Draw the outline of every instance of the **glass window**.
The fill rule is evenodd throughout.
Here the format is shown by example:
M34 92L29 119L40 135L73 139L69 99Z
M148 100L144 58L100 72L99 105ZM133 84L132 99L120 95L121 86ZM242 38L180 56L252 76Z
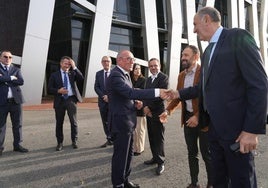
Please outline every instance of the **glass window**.
M140 5L140 1L134 0L115 0L114 7L114 18L121 20L128 21L128 22L141 23L141 18Z

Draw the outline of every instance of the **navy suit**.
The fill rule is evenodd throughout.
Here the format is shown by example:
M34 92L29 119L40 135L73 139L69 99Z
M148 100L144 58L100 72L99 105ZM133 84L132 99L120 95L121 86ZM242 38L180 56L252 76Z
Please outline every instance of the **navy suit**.
M106 95L107 95L106 88L105 78L104 75L105 71L102 69L96 73L95 80L94 89L98 96L98 104L101 117L104 131L107 139L109 141L111 138L110 129L109 131L108 122L108 103L103 100L103 96Z
M12 124L12 128L14 139L13 144L14 148L18 147L20 142L22 142L22 108L21 104L24 102L22 92L20 86L24 84L24 81L21 72L19 68L11 64L9 67L8 71L4 70L0 63L0 150L4 150L3 144L4 144L6 129L6 120L9 112L10 114ZM13 97L12 99L8 99L8 91L9 87L11 89ZM15 76L18 78L15 80L11 80L11 76Z
M109 125L111 126L111 130L114 143L114 151L112 159L112 182L114 187L124 187L124 183L128 181L131 169L130 164L132 159L133 153L133 132L135 128L136 124L136 111L135 104L134 100L147 99L154 98L155 94L154 89L142 90L138 89L134 89L131 82L124 73L117 65L111 72L107 82L107 89L109 101Z
M232 153L229 147L238 137L241 131L257 134L265 134L265 123L267 104L267 77L262 64L262 59L258 48L252 36L247 31L240 29L223 29L211 58L208 74L208 78L204 86L206 97L207 112L203 110L202 82L200 82L198 86L180 91L180 95L182 99L187 99L195 97L199 95L200 99L199 124L204 126L209 125L209 140L212 157L213 166L216 179L213 187L227 186L229 179L230 179L232 187L257 187L256 182L254 166L254 161L252 153L246 154L238 154ZM200 79L202 80L202 73Z
M159 115L165 111L165 107L163 99L159 98L156 98L156 99L144 101L144 106L148 106L152 114L152 117L146 116L147 120L147 125L149 141L153 159L156 163L160 165L164 163L165 159L164 144L164 135L165 129L164 124L160 122ZM168 87L168 76L161 72L159 72L156 78L155 78L152 83L152 79L153 78L149 77L146 82L145 88L160 88L167 89Z
M77 69L68 72L69 81L70 83L73 94L73 96L69 96L68 99L64 99L62 95L63 94L58 93L58 89L62 88L63 86L62 74L60 70L51 74L48 85L49 91L50 93L54 94L54 104L53 106L55 110L56 120L56 136L58 144L62 143L64 138L63 133L63 125L65 113L66 110L71 124L71 136L72 142L76 142L78 133L77 120L77 109L76 105L78 101L82 103L82 98L78 89L76 82L78 81L82 81L84 78L81 72Z

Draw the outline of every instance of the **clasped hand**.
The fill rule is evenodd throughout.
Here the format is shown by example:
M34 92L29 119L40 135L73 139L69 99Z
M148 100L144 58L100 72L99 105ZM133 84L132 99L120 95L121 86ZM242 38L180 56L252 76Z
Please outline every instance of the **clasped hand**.
M179 98L179 92L175 90L169 89L160 89L160 97L165 100L172 100L178 98Z

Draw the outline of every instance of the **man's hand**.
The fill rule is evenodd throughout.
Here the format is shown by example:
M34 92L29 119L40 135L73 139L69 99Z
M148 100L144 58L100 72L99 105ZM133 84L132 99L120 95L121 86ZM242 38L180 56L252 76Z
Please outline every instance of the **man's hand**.
M186 126L191 127L196 127L198 124L198 119L195 115L191 117L186 121Z
M165 89L160 89L160 97L165 100L172 100L178 98L179 98L179 92L177 90L167 89L169 90Z
M62 94L65 95L63 94L68 94L68 90L63 87L59 89L58 88L58 93Z
M18 78L17 77L12 75L11 77L10 75L11 80L17 80Z
M70 64L73 69L76 67L75 63L72 58L71 60L70 58Z
M258 137L257 134L249 133L244 131L243 130L237 139L237 140L235 141L240 143L240 152L243 153L248 153L257 148L258 141Z
M102 100L108 103L108 95L103 95L102 99L104 99Z
M159 119L161 123L167 123L168 121L168 113L169 112L165 111L159 115Z
M145 106L143 109L144 112L146 116L151 117L152 117L152 115L151 111L148 106Z

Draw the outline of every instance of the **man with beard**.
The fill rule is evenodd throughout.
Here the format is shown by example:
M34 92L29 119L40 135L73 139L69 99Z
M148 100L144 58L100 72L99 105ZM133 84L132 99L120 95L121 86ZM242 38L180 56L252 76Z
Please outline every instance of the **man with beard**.
M188 158L189 166L190 170L191 182L187 188L200 188L198 181L199 166L198 163L198 138L199 140L199 146L206 168L208 180L207 184L207 188L211 187L212 181L211 169L210 168L211 164L211 160L210 153L208 147L207 135L208 127L201 129L198 125L198 115L199 111L198 106L198 98L193 99L184 101L180 101L181 100L177 98L172 100L167 107L165 112L160 115L160 121L167 122L167 116L173 112L180 102L182 106L181 121L181 126L184 127L184 134L188 152ZM190 45L183 50L181 58L181 62L184 69L178 76L177 90L185 88L196 85L199 81L200 69L200 65L196 63L199 59L200 54L198 49L196 46Z

